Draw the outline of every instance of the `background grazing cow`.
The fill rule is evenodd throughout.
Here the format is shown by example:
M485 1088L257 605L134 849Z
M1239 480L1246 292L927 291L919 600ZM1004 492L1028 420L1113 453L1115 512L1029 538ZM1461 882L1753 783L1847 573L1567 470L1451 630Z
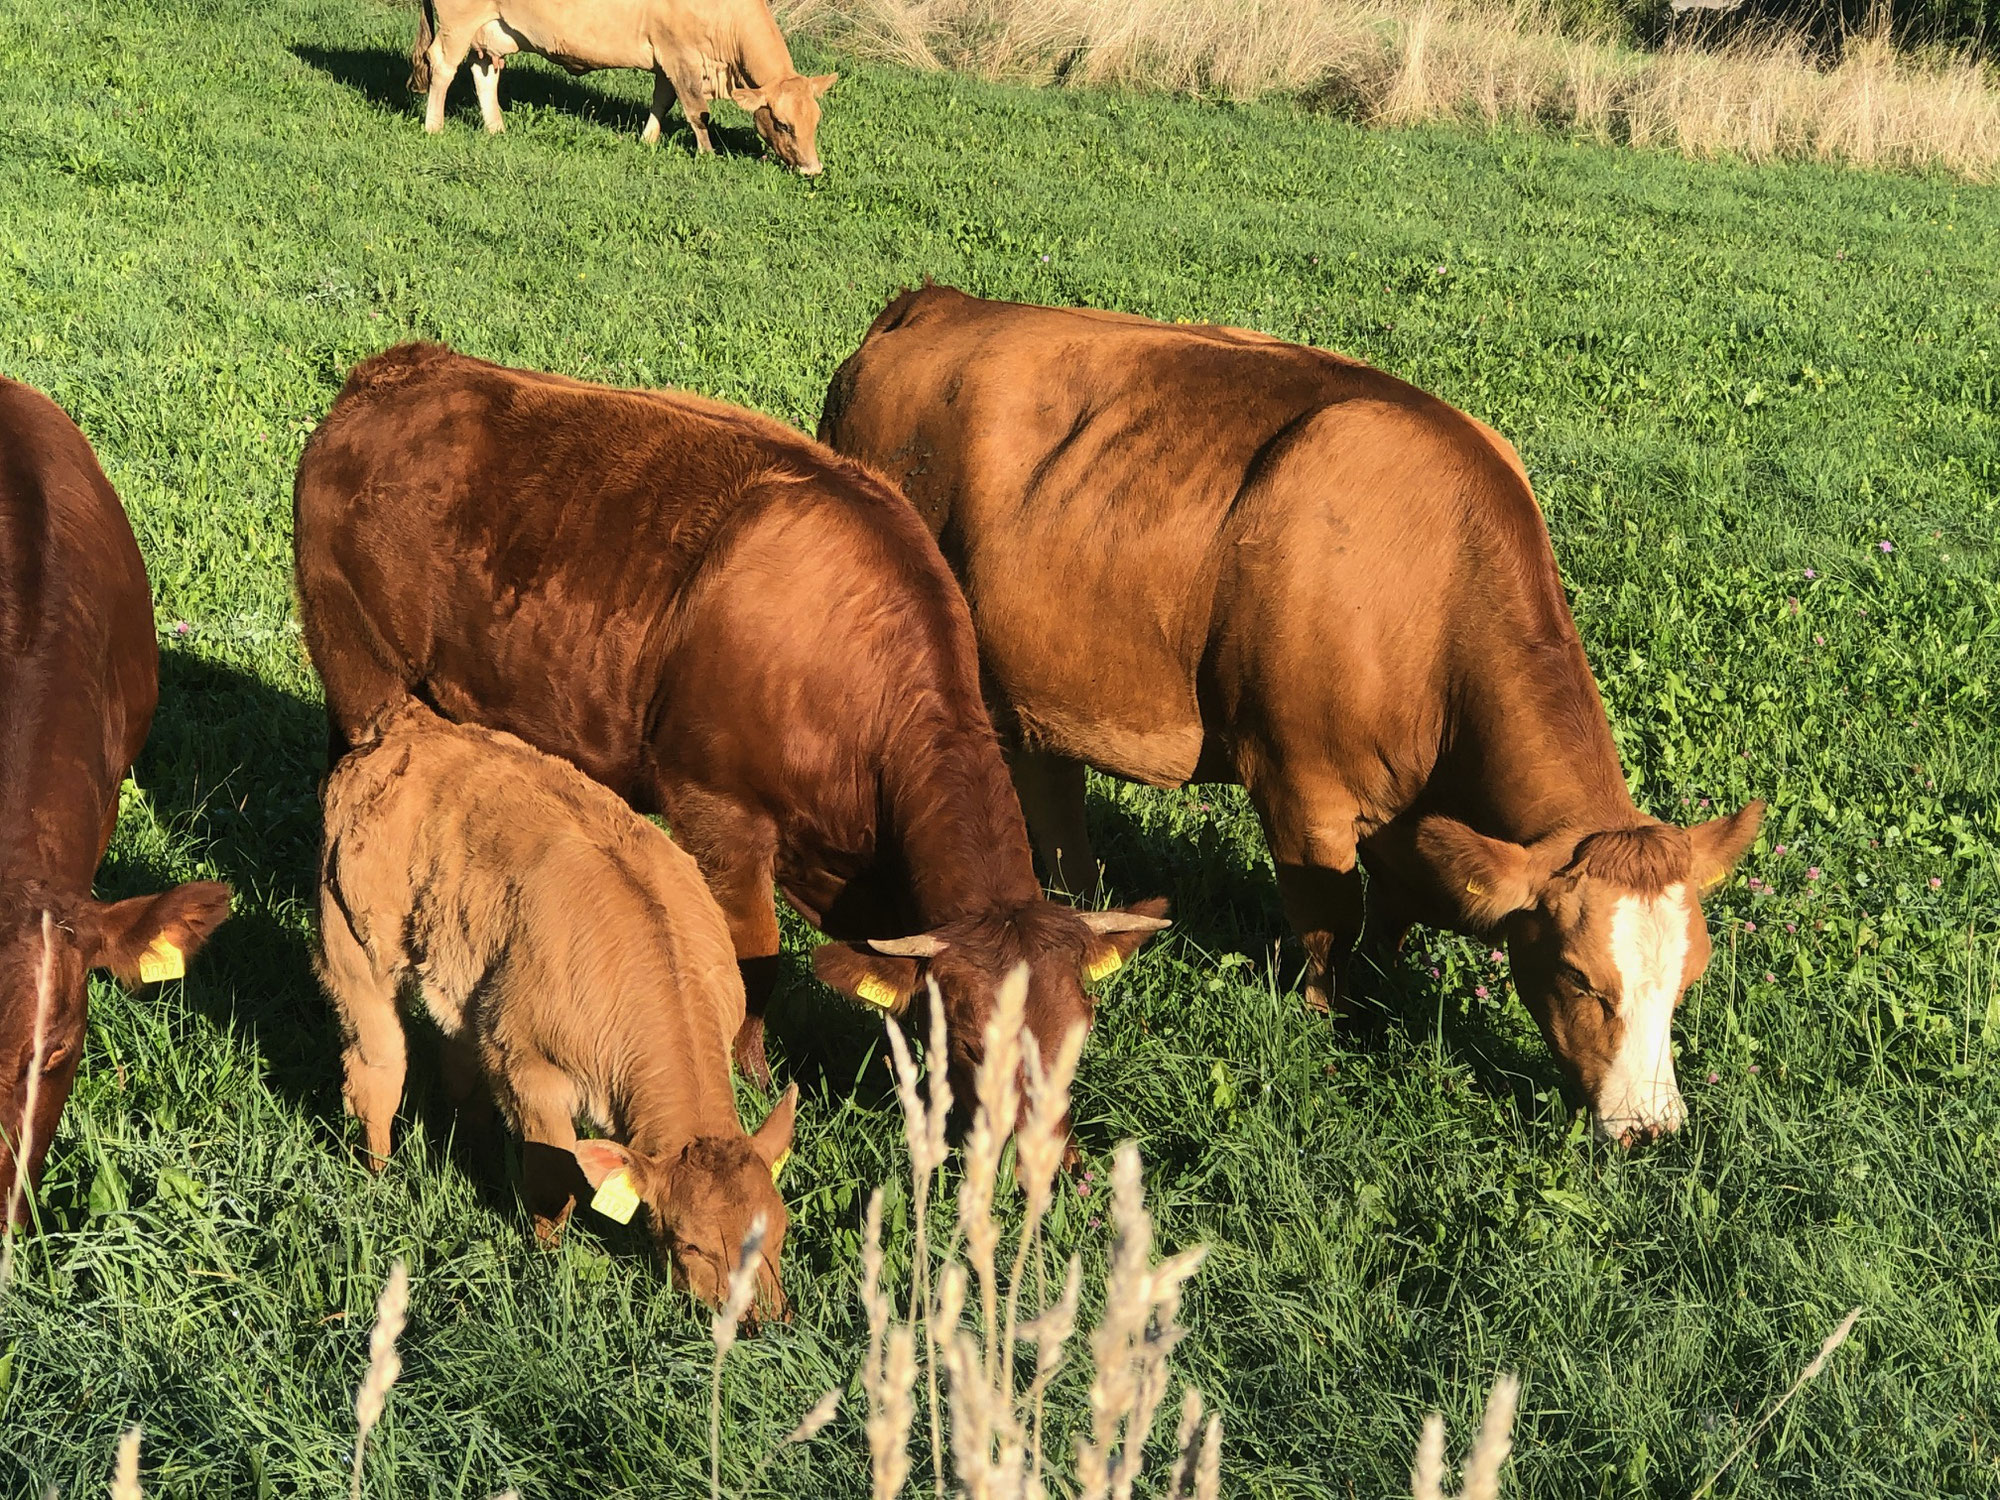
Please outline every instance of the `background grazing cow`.
M1151 785L1233 780L1246 786L1268 837L1286 911L1307 947L1316 999L1346 988L1348 956L1362 930L1365 864L1374 928L1392 944L1417 920L1507 940L1517 987L1607 1136L1625 1141L1677 1128L1684 1114L1671 1055L1671 1013L1710 954L1699 894L1723 878L1755 837L1762 804L1685 831L1635 809L1523 466L1498 434L1420 390L1354 361L1235 328L1168 326L1131 316L991 302L933 286L894 298L831 382L819 436L898 479L961 578L1029 823L1060 886L1087 891L1096 882L1082 815L1085 765Z
M978 682L975 643L963 601L932 540L888 484L773 420L683 393L619 390L493 366L433 345L403 345L359 365L305 450L295 490L296 578L307 646L325 685L334 759L379 708L415 695L451 718L499 727L570 761L645 812L663 812L723 906L748 985L748 1015L736 1051L747 1073L765 1079L762 1013L778 968L774 881L806 919L836 938L813 953L819 977L851 996L899 1011L930 974L945 996L954 1082L966 1099L996 984L1020 961L1032 968L1027 1019L1045 1052L1092 1013L1082 978L1107 973L1163 925L1163 901L1136 910L1080 913L1044 898Z
M229 887L205 881L111 904L92 899L91 882L116 825L120 786L147 737L157 698L157 650L149 583L127 517L82 434L56 405L29 387L0 378L0 1214L22 1221L77 1069L84 1041L88 969L107 968L128 984L175 974L228 914Z
M783 1311L777 1267L788 1218L773 1176L793 1137L795 1086L751 1136L737 1118L728 1048L744 1016L743 990L725 922L689 857L604 787L510 735L449 723L407 699L373 722L327 781L320 898L321 976L342 1021L347 1107L363 1124L371 1166L385 1165L407 1065L398 994L412 983L445 1037L446 1085L456 1105L481 1105L485 1088L523 1140L523 1182L542 1237L553 1238L571 1210L578 1166L594 1188L621 1170L648 1214L658 1255L680 1283L718 1307L752 1219L766 1220L760 1301L767 1312ZM574 1121L582 1113L617 1139L578 1141Z
M654 76L653 99L641 139L647 144L658 142L677 93L701 154L713 151L708 131L710 101L726 96L752 116L758 133L785 164L810 177L823 170L815 146L821 99L839 75L800 76L766 0L425 0L412 56L411 90L427 93L426 130L441 131L448 87L468 52L474 53L474 82L487 131L500 133L499 78L505 56L525 49L549 57L576 74L610 67L650 69Z

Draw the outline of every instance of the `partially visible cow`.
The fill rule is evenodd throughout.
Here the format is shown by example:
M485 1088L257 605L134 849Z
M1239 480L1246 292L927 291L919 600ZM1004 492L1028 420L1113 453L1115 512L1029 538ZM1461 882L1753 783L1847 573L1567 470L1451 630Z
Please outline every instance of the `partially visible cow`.
M447 1088L454 1103L477 1114L490 1097L523 1141L523 1183L542 1238L553 1238L571 1211L579 1171L597 1189L622 1172L622 1186L647 1209L656 1251L680 1284L720 1306L747 1230L758 1216L767 1225L759 1283L764 1311L784 1309L777 1267L788 1218L773 1178L793 1139L795 1086L751 1135L736 1115L728 1049L744 1015L744 994L726 924L688 855L601 785L510 735L447 722L408 699L373 720L327 781L319 911L321 976L342 1022L347 1107L363 1124L370 1165L385 1165L407 1068L399 995L412 988L443 1033ZM578 1140L574 1122L582 1114L613 1139Z
M890 485L767 417L679 392L620 390L494 366L434 345L406 345L361 364L305 449L295 489L296 580L307 647L324 683L335 761L380 708L416 696L452 719L503 729L570 761L644 812L663 812L722 904L748 984L748 1014L736 1051L747 1073L765 1078L762 1015L779 967L774 882L809 921L836 939L813 952L817 974L850 996L899 1012L932 976L944 993L954 1087L967 1099L996 985L1020 962L1031 968L1027 1021L1047 1054L1093 1011L1083 981L1114 969L1165 923L1160 902L1125 911L1080 912L1044 897L980 687L971 619L934 542Z
M497 134L505 128L499 106L499 76L505 57L522 50L540 53L576 74L607 68L648 69L654 76L653 99L641 140L656 144L677 96L696 139L698 153L710 153L709 104L726 96L752 117L759 134L785 164L810 177L822 171L816 144L821 99L839 75L800 76L766 0L422 0L422 18L412 52L411 90L427 93L426 130L441 131L447 90L459 67L471 53L475 85L486 129Z
M1374 929L1391 945L1419 921L1507 940L1517 987L1607 1136L1626 1141L1677 1128L1685 1112L1671 1062L1671 1015L1710 954L1700 895L1725 877L1756 835L1762 804L1687 830L1657 821L1634 807L1532 490L1516 453L1491 429L1416 388L1352 360L1242 330L984 301L935 285L894 298L832 380L820 426L821 440L897 479L961 580L1029 824L1054 880L1081 894L1097 880L1083 823L1085 765L1154 786L1217 780L1245 785L1267 834L1286 912L1306 944L1314 999L1345 998L1348 958L1363 930L1363 865Z
M121 784L145 741L157 700L157 646L149 583L128 519L85 438L55 403L26 386L0 378L0 1218L22 1223L83 1052L89 969L106 968L127 984L175 974L226 917L231 893L225 884L202 881L110 904L92 898L93 877L115 830Z

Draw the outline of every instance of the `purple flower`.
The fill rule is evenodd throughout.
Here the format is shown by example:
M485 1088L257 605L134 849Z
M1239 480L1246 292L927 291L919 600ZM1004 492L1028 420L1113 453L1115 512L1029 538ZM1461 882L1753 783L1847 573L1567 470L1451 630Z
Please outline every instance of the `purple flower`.
M1816 570L1809 567L1804 570L1803 576L1808 580L1816 579L1817 575Z
M1440 969L1436 966L1432 966L1429 971L1431 977L1436 978L1440 977Z
M1474 993L1476 997L1483 1000L1488 998L1489 992L1486 986L1480 985L1475 987Z
M1878 544L1879 550L1885 554L1891 553L1895 550L1893 542L1887 539L1883 539Z

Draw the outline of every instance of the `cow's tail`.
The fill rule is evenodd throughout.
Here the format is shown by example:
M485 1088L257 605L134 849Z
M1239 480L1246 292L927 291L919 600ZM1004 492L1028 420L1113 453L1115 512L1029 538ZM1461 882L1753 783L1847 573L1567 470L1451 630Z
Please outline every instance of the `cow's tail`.
M435 35L435 25L432 0L419 0L420 21L411 54L411 72L408 82L408 89L414 93L428 93L432 79L432 68L428 54Z

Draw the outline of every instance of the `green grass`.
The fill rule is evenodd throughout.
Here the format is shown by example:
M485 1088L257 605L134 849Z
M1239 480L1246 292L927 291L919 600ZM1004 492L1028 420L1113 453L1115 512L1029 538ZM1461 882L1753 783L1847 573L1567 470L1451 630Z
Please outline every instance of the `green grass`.
M1641 803L1667 817L1769 797L1768 833L1711 911L1719 956L1678 1029L1692 1123L1676 1142L1625 1157L1592 1142L1483 944L1427 937L1384 982L1406 1019L1374 1053L1348 1048L1299 1005L1267 861L1239 793L1094 787L1092 816L1121 894L1171 893L1182 924L1112 986L1079 1086L1080 1137L1100 1171L1121 1136L1143 1143L1164 1246L1209 1242L1181 1365L1224 1409L1230 1494L1382 1496L1402 1491L1422 1413L1441 1406L1460 1447L1496 1370L1525 1376L1514 1494L1688 1496L1852 1303L1867 1309L1854 1339L1720 1487L1725 1496L2000 1494L2000 880L1993 698L2000 599L2000 199L1991 190L1814 168L1751 170L1513 134L1361 132L1290 108L997 87L840 60L815 188L747 152L696 162L680 125L659 153L636 145L645 80L509 66L507 136L480 135L465 82L444 136L425 138L401 86L413 14L369 0L0 1L0 369L48 390L80 420L130 510L159 596L163 705L100 888L119 894L202 873L235 881L240 910L184 983L134 997L96 986L89 1054L49 1165L45 1233L0 1303L0 1493L101 1485L119 1429L143 1419L152 1494L335 1495L345 1473L369 1310L392 1256L409 1256L416 1284L406 1370L371 1462L375 1495L693 1495L706 1478L706 1327L621 1235L593 1222L544 1255L509 1193L461 1173L422 1097L400 1158L376 1181L344 1149L333 1031L306 958L322 721L288 590L290 472L349 364L404 336L442 337L479 356L614 381L683 384L811 427L826 380L890 291L928 274L989 294L1241 324L1358 354L1443 394L1512 437L1533 474ZM858 1225L867 1186L901 1174L899 1127L865 1023L816 988L801 959L784 991L779 1073L804 1079L787 1278L801 1315L732 1356L725 1474L738 1476L859 1360ZM759 1482L769 1494L866 1492L853 1414ZM1062 1200L1058 1249L1101 1244L1080 1182Z

